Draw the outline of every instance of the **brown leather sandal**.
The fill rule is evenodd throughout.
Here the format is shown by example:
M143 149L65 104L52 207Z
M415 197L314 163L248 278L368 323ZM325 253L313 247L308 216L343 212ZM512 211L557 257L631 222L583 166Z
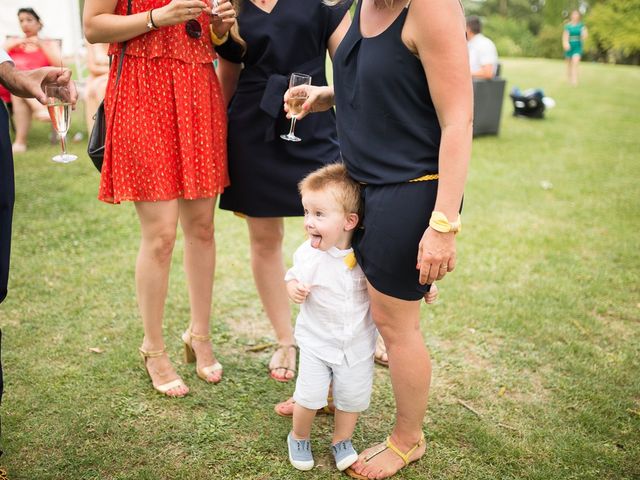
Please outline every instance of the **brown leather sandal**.
M295 400L291 397L285 401L279 403L274 406L274 410L277 415L284 417L291 418L293 415L293 407L295 404ZM328 396L327 399L328 405L325 406L317 410L316 414L333 415L335 414L335 407L336 406L332 405L333 400L333 396Z

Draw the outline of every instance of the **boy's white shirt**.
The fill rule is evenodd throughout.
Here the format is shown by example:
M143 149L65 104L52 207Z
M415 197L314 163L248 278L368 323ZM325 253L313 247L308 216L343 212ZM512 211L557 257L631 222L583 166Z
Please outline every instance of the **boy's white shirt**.
M295 337L299 346L308 350L321 359L331 363L341 365L345 358L348 365L354 365L362 361L371 359L375 351L377 331L371 317L365 276L358 264L351 269L345 261L345 257L353 252L352 247L344 251L334 247L324 252L311 246L310 241L306 241L295 251L293 267L286 272L285 281L296 280L310 288L310 292L300 307L300 312L296 320Z

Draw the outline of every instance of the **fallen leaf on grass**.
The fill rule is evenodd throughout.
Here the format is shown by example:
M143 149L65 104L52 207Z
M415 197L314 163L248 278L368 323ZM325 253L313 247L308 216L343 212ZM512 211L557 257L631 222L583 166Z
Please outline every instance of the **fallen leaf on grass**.
M506 388L505 386L501 386L498 392L498 396L501 397L506 393Z
M103 352L105 351L98 347L90 347L88 350L93 353L100 354L105 353Z
M582 334L587 335L588 335L588 333L586 329L577 321L574 319L571 320L571 321Z

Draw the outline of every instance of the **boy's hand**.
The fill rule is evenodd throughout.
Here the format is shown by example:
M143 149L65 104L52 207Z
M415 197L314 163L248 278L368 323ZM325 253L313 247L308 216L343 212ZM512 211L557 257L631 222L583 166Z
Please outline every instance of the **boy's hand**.
M438 296L438 289L435 283L432 283L430 289L424 296L424 301L428 304L434 304Z
M293 280L287 283L287 289L289 297L294 303L299 304L303 303L310 292L309 288L296 280Z

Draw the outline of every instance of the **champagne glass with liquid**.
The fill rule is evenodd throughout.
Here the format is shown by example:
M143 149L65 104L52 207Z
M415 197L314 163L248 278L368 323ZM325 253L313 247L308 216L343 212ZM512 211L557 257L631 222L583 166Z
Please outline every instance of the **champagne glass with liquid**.
M59 163L69 163L76 160L78 156L66 152L66 136L70 127L71 109L70 92L68 88L64 86L45 86L45 92L47 99L47 106L54 130L55 130L60 140L63 154L55 155L52 160Z
M289 112L291 116L291 124L289 133L281 135L282 139L289 141L298 142L302 140L299 137L295 136L294 131L296 122L296 118L302 111L302 106L306 100L308 94L304 91L300 91L295 95L290 96L288 102ZM304 85L311 85L311 76L299 73L292 73L290 77L289 84L290 89L297 86Z

